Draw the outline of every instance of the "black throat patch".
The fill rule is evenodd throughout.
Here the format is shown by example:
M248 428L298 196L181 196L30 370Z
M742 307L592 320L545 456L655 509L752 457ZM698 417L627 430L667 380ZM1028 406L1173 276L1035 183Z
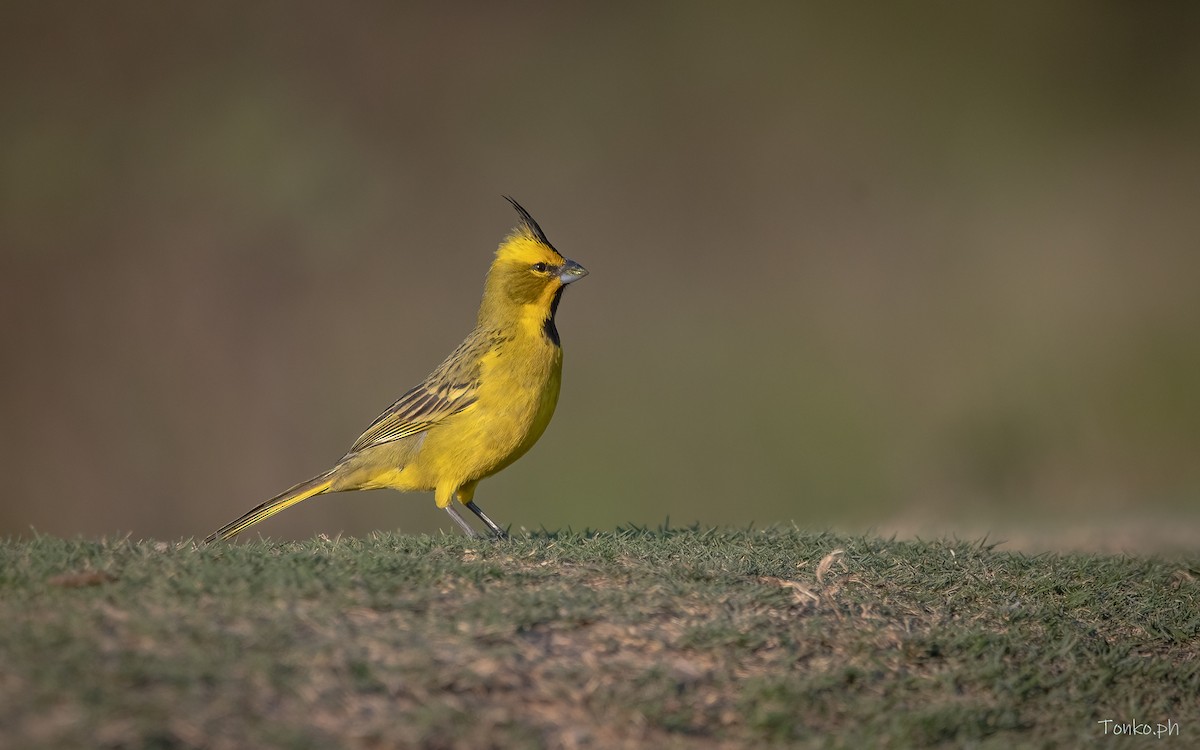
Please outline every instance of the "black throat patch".
M561 285L553 297L549 313L543 324L543 331L546 337L556 346L561 346L560 341L560 337L555 324L555 314L565 287Z

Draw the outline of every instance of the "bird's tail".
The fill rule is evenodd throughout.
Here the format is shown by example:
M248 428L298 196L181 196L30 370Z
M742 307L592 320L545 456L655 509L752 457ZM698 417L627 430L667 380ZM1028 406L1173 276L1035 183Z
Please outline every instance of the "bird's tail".
M264 520L306 499L329 491L332 481L333 470L296 485L273 498L252 509L236 520L224 526L205 539L206 544L222 539L231 538L247 528Z

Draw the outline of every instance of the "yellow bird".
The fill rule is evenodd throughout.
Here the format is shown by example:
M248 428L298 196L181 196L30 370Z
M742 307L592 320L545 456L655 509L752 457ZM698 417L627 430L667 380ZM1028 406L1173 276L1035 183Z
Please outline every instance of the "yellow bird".
M552 417L560 392L562 352L554 317L565 286L588 274L581 265L560 255L528 212L513 199L506 197L520 215L520 223L500 245L488 272L476 326L457 349L420 384L406 393L371 424L333 468L274 497L208 536L206 543L228 538L304 500L324 493L385 488L403 491L434 491L437 506L445 509L468 536L477 534L451 504L456 500L468 507L499 539L508 535L472 501L478 483L519 459L541 437Z

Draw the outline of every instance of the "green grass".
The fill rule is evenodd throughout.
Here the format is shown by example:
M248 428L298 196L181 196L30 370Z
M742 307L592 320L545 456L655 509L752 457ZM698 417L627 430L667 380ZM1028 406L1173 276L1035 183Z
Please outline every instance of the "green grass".
M777 529L751 531L630 529L611 533L543 533L498 544L441 536L400 536L196 547L188 543L40 539L0 543L0 746L17 748L652 747L818 746L1143 747L1148 738L1104 736L1099 720L1178 724L1178 733L1153 746L1186 747L1200 739L1200 560L1014 554L958 541L904 542Z

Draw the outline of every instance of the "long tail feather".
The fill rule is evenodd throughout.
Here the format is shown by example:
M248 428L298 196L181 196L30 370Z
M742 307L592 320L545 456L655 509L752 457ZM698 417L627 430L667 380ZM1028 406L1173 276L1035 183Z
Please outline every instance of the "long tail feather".
M249 511L236 520L224 526L205 539L206 544L222 539L231 538L247 528L264 520L306 499L327 492L332 484L331 471L298 484Z

